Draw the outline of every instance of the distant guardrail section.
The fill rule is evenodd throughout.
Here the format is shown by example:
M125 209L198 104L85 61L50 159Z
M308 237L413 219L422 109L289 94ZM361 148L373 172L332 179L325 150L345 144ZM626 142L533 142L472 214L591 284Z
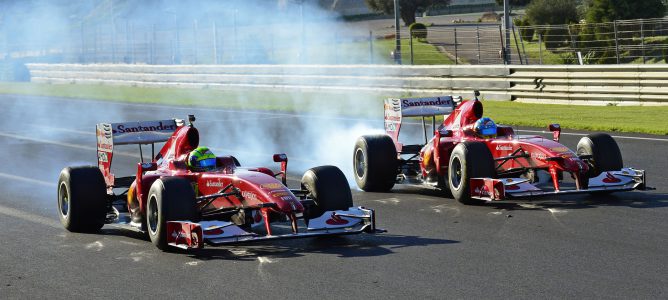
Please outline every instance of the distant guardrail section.
M565 104L634 105L668 105L668 65L607 65L585 66L562 65L540 66L493 65L465 66L440 65L436 66L360 65L145 65L123 64L27 64L33 82L59 84L101 84L149 87L181 87L186 88L299 90L368 91L421 95L470 93L474 89L480 90L486 99Z

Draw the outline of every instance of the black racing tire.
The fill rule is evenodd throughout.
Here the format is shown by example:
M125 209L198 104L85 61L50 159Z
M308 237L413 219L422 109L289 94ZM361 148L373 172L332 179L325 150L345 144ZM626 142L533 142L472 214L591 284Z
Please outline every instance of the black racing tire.
M491 152L485 144L481 142L464 142L457 145L453 150L450 157L449 163L447 180L450 191L455 199L461 203L469 205L482 204L484 201L471 198L470 187L470 178L494 178L496 175L494 161Z
M581 138L577 145L576 152L578 156L586 155L590 155L591 159L586 159L589 163L591 168L587 175L591 178L595 177L601 174L602 172L619 170L623 168L623 162L621 152L615 140L610 135L603 133L594 133Z
M69 231L74 232L84 232L91 233L99 231L105 223L107 210L109 205L106 184L102 173L98 167L94 166L82 166L78 167L68 167L63 169L59 175L58 188L58 204L59 218L64 227Z
M356 142L353 154L353 168L355 180L359 188L365 191L374 192L386 192L392 189L396 181L396 177L398 173L398 167L397 150L391 137L387 135L366 135L358 138Z
M168 250L167 237L168 234L166 226L167 221L186 221L199 222L200 215L196 208L195 193L191 184L187 179L176 177L165 177L155 181L151 186L147 199L146 212L145 218L148 236L153 244L158 248L162 250Z
M353 206L352 195L348 182L344 174L338 167L326 165L312 168L306 171L303 176L301 181L302 189L307 190L310 195L314 200L317 205L307 208L306 217L310 219L320 217L325 211L342 210L347 210Z

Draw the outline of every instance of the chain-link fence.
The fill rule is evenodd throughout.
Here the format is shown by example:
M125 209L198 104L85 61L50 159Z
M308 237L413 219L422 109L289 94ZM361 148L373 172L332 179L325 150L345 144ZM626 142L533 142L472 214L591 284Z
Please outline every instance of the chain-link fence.
M519 36L520 44L524 48L525 62L532 64L611 64L634 63L665 63L668 56L668 19L647 19L643 20L627 20L603 23L539 26L517 26L515 32Z

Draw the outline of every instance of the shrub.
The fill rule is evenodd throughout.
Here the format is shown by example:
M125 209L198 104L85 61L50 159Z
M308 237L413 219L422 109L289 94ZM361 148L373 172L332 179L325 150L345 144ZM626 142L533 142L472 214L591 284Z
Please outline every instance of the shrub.
M526 28L518 28L520 36L524 41L531 42L533 39L535 31L535 29L530 27L526 27L531 25L528 19L526 18L514 18L513 21L514 25Z
M414 23L409 26L409 30L411 34L412 37L419 39L426 39L427 37L427 28L425 24L421 23Z

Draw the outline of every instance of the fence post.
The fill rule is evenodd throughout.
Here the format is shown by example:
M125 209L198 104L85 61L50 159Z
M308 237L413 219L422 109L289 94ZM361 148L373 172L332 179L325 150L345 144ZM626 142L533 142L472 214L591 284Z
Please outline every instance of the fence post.
M510 64L509 63L509 61L507 59L506 53L504 45L503 33L501 25L499 25L498 28L499 29L500 43L501 49L499 54L503 60L504 65Z
M539 64L542 65L543 65L543 61L542 46L543 42L542 41L542 34L540 33L538 34L539 52Z
M193 56L194 54L193 62L194 64L198 64L198 44L197 46L198 23L196 19L193 22Z
M410 57L410 64L413 65L414 65L414 60L413 43L413 38L412 29L409 33L409 39Z
M156 26L154 22L152 25L152 33L151 46L150 53L151 51L150 60L150 64L156 64L156 47L157 39Z
M517 34L513 25L512 27L512 31L518 54L518 57L520 64L523 64L523 62L519 44L517 40ZM520 39L521 41L521 36Z
M641 20L640 26L641 42L641 48L643 64L646 64L646 55L645 51L644 34L644 20Z
M458 48L457 29L458 28L454 27L454 39L455 57L455 64L458 65Z
M372 64L374 63L373 54L373 36L372 31L369 31L369 60L370 64Z
M618 35L617 24L616 20L614 21L613 22L614 36L615 42L615 46L616 58L617 64L620 64L619 44Z
M214 60L214 64L219 64L218 52L218 48L217 29L217 25L215 21L213 21L213 50Z
M81 43L81 47L80 52L81 50L80 56L80 60L79 58L80 63L85 63L85 47L84 28L84 24L82 20L81 24L80 33Z
M125 55L123 60L125 64L130 63L130 40L131 42L130 35L130 28L129 21L127 18L125 21L126 32L125 33L126 42L125 45Z
M478 64L481 64L481 55L480 42L480 38L479 25L476 25L476 36L477 52L477 56Z

